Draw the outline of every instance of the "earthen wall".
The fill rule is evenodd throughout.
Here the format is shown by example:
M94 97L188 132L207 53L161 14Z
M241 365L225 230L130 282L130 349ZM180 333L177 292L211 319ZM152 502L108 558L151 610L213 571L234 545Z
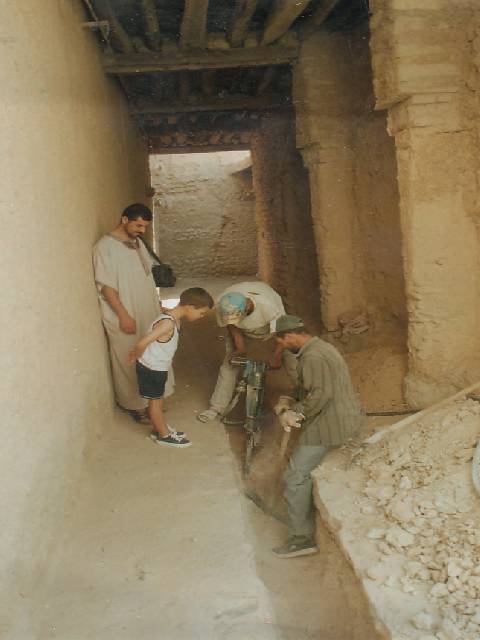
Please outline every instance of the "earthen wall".
M277 114L264 118L262 128L253 138L252 147L253 179L256 197L256 216L258 232L259 275L282 295L287 311L304 317L316 327L320 322L318 275L318 269L310 208L310 198L308 176L295 145L294 118L290 115Z
M366 24L348 32L318 32L303 43L299 60L294 69L294 101L297 118L297 145L309 170L313 220L319 265L322 317L327 330L336 330L341 315L367 311L371 328L380 329L393 322L401 329L405 320L405 304L395 151L393 143L387 134L385 113L375 113L368 41L369 36Z
M224 152L151 156L152 185L155 189L154 204L156 243L161 259L172 266L177 276L191 277L196 276L255 275L257 271L257 242L254 212L254 197L248 151Z
M479 253L478 224L480 211L479 184L480 167L479 144L480 106L479 56L480 50L480 7L475 0L465 0L452 3L445 0L375 0L370 4L373 11L371 47L377 108L388 110L389 133L395 141L399 181L404 260L409 324L409 371L406 382L407 396L412 404L425 405L448 394L480 377L479 357Z
M40 585L60 528L71 489L81 465L86 446L111 426L113 401L108 360L93 278L91 252L93 243L116 224L123 206L144 198L148 172L145 144L129 122L121 89L103 76L95 37L79 25L86 19L81 4L62 0L38 2L3 1L0 73L2 100L0 124L2 147L0 162L1 218L6 240L0 253L2 335L0 339L2 382L1 392L2 442L0 453L0 510L3 516L0 537L1 586L0 635L5 638L14 619L17 637L29 638L35 635L29 627L28 605L33 591Z

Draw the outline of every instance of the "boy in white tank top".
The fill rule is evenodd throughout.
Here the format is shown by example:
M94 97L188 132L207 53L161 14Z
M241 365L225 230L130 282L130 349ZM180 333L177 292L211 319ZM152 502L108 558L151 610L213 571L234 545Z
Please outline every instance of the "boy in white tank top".
M148 414L153 426L151 437L156 443L183 448L192 445L183 432L178 432L167 425L163 413L163 398L168 372L178 344L181 320L194 321L203 318L214 305L213 299L208 292L201 288L191 288L184 291L180 296L179 304L167 313L163 313L154 320L147 335L140 339L130 353L128 359L130 363L136 362L137 377L140 395L148 400Z

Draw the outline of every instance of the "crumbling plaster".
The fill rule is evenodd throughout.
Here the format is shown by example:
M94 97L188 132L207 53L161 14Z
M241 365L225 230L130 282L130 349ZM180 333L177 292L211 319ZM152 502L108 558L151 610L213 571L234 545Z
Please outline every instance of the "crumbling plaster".
M148 172L145 144L130 125L121 89L103 76L95 37L80 26L85 19L81 4L60 0L24 3L6 0L2 4L0 78L3 91L0 124L3 152L0 160L1 206L2 223L7 235L0 257L2 280L1 392L2 442L0 457L0 509L3 516L0 538L1 587L0 634L4 638L15 619L17 637L32 638L28 610L31 595L42 582L68 502L70 490L79 471L87 443L101 436L91 425L110 425L113 404L109 368L93 277L91 251L94 242L117 222L121 209L130 202L144 198Z

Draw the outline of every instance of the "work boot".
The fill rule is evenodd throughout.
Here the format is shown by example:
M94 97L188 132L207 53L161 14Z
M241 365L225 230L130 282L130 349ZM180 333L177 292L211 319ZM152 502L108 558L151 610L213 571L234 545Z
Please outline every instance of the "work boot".
M305 536L291 536L285 545L272 549L273 554L278 558L289 558L306 555L310 555L318 552L318 549L314 540Z

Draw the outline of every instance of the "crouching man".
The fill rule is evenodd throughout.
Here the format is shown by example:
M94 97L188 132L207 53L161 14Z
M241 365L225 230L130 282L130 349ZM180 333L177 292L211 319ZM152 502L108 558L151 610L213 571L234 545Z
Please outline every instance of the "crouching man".
M287 504L289 520L289 537L285 545L272 550L278 558L288 558L317 552L315 540L315 521L313 505L311 472L319 465L329 450L343 444L353 435L360 425L362 417L361 407L353 387L347 365L338 351L330 344L309 334L300 318L285 314L276 320L274 335L278 345L297 355L298 390L299 398L282 397L274 409L281 425L287 431L293 428L301 428L302 432L297 445L292 454L284 476L285 488L284 496Z

